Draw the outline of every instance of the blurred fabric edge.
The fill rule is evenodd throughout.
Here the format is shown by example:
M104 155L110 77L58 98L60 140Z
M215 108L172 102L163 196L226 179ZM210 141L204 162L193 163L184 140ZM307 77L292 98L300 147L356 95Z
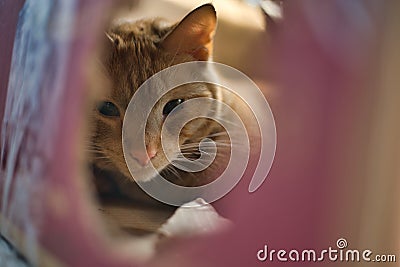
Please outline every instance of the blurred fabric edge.
M24 0L17 0L13 1L1 0L0 3L0 16L1 20L0 27L1 37L2 41L0 43L0 57L1 61L0 76L0 118L2 121L4 112L7 89L8 80L11 61L11 57L15 34L18 17L18 13L23 6Z

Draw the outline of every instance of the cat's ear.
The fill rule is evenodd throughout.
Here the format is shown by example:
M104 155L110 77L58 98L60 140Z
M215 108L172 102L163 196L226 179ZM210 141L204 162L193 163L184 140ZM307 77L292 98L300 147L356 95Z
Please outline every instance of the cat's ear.
M173 54L189 54L198 60L207 60L212 56L213 44L213 37L215 32L217 21L215 9L212 4L206 4L197 8L191 12L178 23L161 42L161 47Z

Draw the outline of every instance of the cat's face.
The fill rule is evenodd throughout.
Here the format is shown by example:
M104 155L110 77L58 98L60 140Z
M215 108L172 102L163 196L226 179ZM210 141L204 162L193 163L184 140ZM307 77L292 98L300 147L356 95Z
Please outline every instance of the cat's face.
M183 19L180 23L170 26L161 20L144 20L132 23L119 24L111 29L107 34L109 40L103 62L105 74L110 83L105 95L101 96L97 102L97 106L92 113L93 127L90 145L93 162L100 168L118 171L128 177L131 176L126 165L122 145L122 125L127 107L133 95L142 83L156 73L172 65L195 60L209 60L212 50L212 36L215 30L216 22L215 11L211 5L205 5L193 11ZM167 146L177 136L166 136L172 140L164 140L165 147L161 147L161 131L165 119L173 109L187 100L200 97L217 98L217 89L210 85L198 83L178 87L164 95L153 108L147 122L142 122L145 127L145 141L147 153L139 153L134 144L130 144L126 152L127 160L134 165L143 180L151 179L152 173L150 169L151 164L159 171L163 170L170 164L163 151L165 149L177 155L176 148ZM212 123L205 119L196 119L187 124L179 134L179 144L190 148L187 152L195 154L195 148L200 140L212 133L213 129ZM153 88L147 93L154 94L157 88ZM186 113L190 113L189 108Z

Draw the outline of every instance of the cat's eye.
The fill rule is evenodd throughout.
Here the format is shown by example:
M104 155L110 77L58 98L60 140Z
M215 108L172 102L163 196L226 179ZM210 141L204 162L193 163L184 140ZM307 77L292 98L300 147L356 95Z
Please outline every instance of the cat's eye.
M166 104L163 109L163 115L168 115L173 109L185 101L182 99L175 99L173 100L172 100L167 103Z
M97 107L98 111L103 115L109 117L116 117L120 116L120 113L117 107L111 102L101 102Z

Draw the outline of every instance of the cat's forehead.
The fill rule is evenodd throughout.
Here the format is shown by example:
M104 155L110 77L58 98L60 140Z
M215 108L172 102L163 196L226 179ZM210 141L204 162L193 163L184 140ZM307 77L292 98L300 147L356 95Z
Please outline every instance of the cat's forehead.
M170 30L171 28L165 20L161 19L143 19L145 20L133 21L127 21L114 25L110 32L111 37L114 39L114 45L112 48L111 58L110 62L111 68L116 68L133 75L132 78L141 82L148 78L155 73L167 67L171 64L170 56L157 46L159 43Z
M112 98L122 106L126 106L128 101L141 85L149 78L158 72L171 66L177 64L192 60L189 55L172 53L159 46L159 42L167 35L174 26L161 19L152 19L148 20L141 20L133 22L126 21L115 25L109 32L110 36L114 41L107 65L110 77L113 83Z
M170 66L172 61L171 56L158 47L157 43L167 31L167 25L162 21L158 19L154 20L144 20L133 22L128 22L120 23L111 30L108 33L114 42L113 45L108 47L109 49L107 64L108 72L112 82L111 96L113 100L122 106L126 105L128 101L143 82L156 73Z

